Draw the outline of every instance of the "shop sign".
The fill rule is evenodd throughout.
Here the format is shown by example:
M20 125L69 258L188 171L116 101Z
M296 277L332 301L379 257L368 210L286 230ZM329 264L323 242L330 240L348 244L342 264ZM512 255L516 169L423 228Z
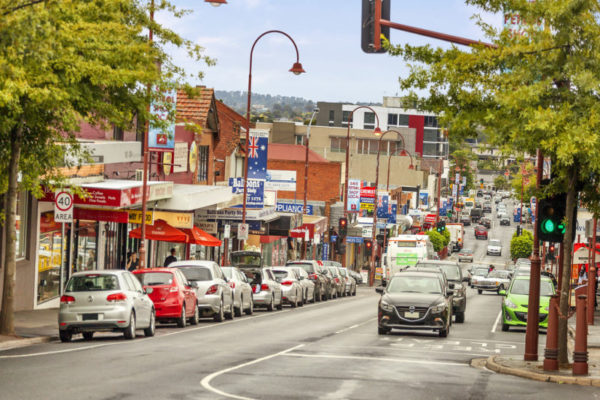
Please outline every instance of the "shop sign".
M376 190L376 188L374 187L362 187L360 190L360 197L363 198L375 198Z
M107 222L126 223L129 221L129 214L125 211L117 210L95 209L79 208L75 208L74 211L74 215L73 215L75 219ZM140 216L141 218L141 211Z
M276 211L279 212L299 214L303 213L303 204L285 203L287 202L278 201L276 207ZM314 215L314 210L312 205L307 204L306 210L307 212L303 214L311 215Z
M237 232L237 228L241 223L241 221L231 220L218 220L217 222L219 229L224 229L225 226L229 225L231 229L235 229ZM246 223L249 227L250 232L259 232L264 230L261 221L251 221L247 220Z
M148 151L160 151L171 150L174 148L175 138L175 123L174 118L170 115L172 111L174 111L177 99L177 95L176 90L170 90L162 93L150 103L150 114L156 118L168 124L165 128L154 127L151 121L148 131Z
M191 173L195 173L197 167L198 155L198 149L196 144L194 140L190 145L189 152L189 169Z
M359 244L364 242L364 241L363 237L346 236L346 242L349 243L359 243Z
M229 239L230 237L230 231L231 225L228 225L228 224L224 226L224 233L223 237L226 239Z
M296 191L297 177L297 171L279 170L267 170L266 178L265 189L270 190Z
M361 184L360 180L353 179L349 179L348 182L347 205L349 212L358 212L360 208Z
M157 211L151 212L152 211L146 213L146 224L154 224L154 221L161 219L173 227L178 228L190 229L193 227L194 215L193 213L170 212L166 211ZM142 211L138 210L129 210L129 223L141 224Z
M196 224L197 227L202 230L213 235L218 233L218 225L216 221L197 221Z
M372 226L363 226L362 229L362 235L360 235L364 238L372 238Z
M172 167L173 159L173 153L169 152L164 152L163 155L163 171L166 176L170 175Z
M361 197L360 202L360 210L363 211L367 211L367 213L372 213L374 209L374 198L365 197Z
M128 215L128 222L134 224L142 224L142 211L134 210L129 210L127 211ZM146 216L145 223L148 225L153 225L154 223L154 216L153 212L149 211L146 212Z
M200 219L207 220L211 220L215 219L220 220L241 220L243 215L243 210L238 208L229 208L220 210L202 209L197 211L197 215ZM246 210L246 220L262 220L266 218L274 216L275 212L275 207L267 207L260 209L256 209Z
M264 189L265 181L257 179L248 179L247 190L247 196L246 207L253 208L262 208L264 205ZM244 178L229 178L229 186L232 187L232 193L237 194L243 194L244 190Z
M183 172L187 172L188 154L188 144L185 142L177 142L174 147L173 158L173 173Z

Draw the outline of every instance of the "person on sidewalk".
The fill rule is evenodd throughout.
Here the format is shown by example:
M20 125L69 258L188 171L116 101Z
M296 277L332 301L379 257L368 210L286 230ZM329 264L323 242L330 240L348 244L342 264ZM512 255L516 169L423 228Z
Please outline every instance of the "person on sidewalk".
M168 267L168 265L172 263L177 261L177 259L175 256L175 254L176 252L174 248L171 248L170 251L171 254L165 259L164 263L164 267Z
M129 252L128 255L128 260L126 265L126 269L131 272L137 269L139 265L139 263L138 256L136 252Z

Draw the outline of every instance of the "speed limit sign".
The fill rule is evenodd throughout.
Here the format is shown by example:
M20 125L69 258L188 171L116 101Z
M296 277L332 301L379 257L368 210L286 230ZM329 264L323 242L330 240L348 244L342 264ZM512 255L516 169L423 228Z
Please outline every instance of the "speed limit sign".
M55 222L66 223L73 222L73 196L69 193L65 191L55 191L55 197L54 218Z

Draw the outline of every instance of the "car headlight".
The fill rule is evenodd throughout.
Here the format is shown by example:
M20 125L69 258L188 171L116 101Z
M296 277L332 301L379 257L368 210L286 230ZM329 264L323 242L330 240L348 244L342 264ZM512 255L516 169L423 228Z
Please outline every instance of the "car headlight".
M432 312L436 313L440 313L446 310L446 304L443 302L432 307Z
M508 298L504 300L504 303L506 307L513 309L513 308L517 308L516 304L515 304Z
M393 306L390 304L382 300L380 303L380 308L384 311L390 312L393 311Z

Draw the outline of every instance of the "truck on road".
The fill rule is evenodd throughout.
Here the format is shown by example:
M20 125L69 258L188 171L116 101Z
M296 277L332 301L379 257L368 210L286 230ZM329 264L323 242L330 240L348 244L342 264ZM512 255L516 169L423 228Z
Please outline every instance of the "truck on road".
M445 227L450 233L450 239L449 248L451 252L456 252L460 251L463 247L464 241L464 225L461 223L446 223Z

